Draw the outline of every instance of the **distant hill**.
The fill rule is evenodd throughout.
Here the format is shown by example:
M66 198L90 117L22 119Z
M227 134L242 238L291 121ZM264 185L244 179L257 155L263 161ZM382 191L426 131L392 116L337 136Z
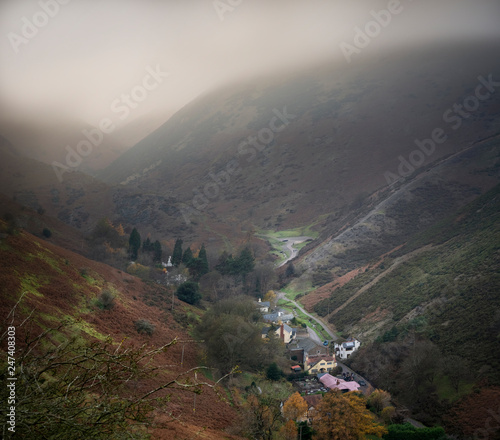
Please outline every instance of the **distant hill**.
M455 113L447 111L475 93L481 75L485 78L498 70L500 62L491 56L491 46L484 44L416 49L391 54L380 60L372 60L346 65L323 64L307 71L295 72L222 88L198 98L171 117L169 121L124 154L98 176L107 182L168 198L176 197L170 210L180 212L186 221L211 227L215 224L238 221L244 226L250 224L269 229L280 229L317 222L319 216L329 214L341 216L365 203L368 197L392 183L390 176L404 177L412 173L404 170L400 162L411 158L420 170L483 139L499 133L498 118L500 103L494 93L466 118L461 118L459 128ZM432 137L434 132L441 142L425 154L415 144Z

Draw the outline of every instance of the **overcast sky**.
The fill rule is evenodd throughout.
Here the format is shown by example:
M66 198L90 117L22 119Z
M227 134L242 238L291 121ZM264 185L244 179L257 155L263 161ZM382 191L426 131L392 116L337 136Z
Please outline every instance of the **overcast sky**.
M65 118L75 118L94 124L111 113L110 107L116 99L142 83L149 66L170 74L130 112L130 120L152 112L160 112L166 115L180 108L201 93L226 82L287 68L292 69L322 59L338 59L338 63L347 63L339 46L341 42L353 44L355 26L363 28L374 18L370 13L388 7L389 1L332 0L87 0L2 0L0 4L0 90L1 112L31 116L55 114ZM441 40L467 40L484 36L498 36L500 32L500 1L472 0L400 0L399 14L392 14L391 23L380 31L362 52L352 57L352 62L391 46L408 46L413 43L431 44ZM43 4L51 5L51 17L42 9Z

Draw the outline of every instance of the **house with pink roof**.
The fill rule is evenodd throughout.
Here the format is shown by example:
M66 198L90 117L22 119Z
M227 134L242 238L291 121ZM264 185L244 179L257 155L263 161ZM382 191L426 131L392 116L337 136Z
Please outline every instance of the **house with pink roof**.
M320 382L328 389L338 389L345 392L352 391L359 391L360 386L357 382L353 381L346 381L342 379L337 378L327 373L320 376L319 378Z

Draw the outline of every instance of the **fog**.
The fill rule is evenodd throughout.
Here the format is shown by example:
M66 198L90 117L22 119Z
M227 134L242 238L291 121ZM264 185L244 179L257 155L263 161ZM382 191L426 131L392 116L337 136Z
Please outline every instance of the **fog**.
M163 120L201 93L225 83L270 73L296 69L323 59L334 60L344 65L369 56L377 56L389 49L456 41L500 37L500 1L435 0L431 1L273 0L118 0L99 1L59 0L3 0L0 6L0 84L1 118L49 119L74 120L96 125L104 118L118 113L112 104L137 86L141 86L151 71L161 72L156 80L148 78L149 89L121 115L122 125L144 117ZM341 47L342 42L353 46L356 26L364 30L377 12L391 7L400 12L389 13L390 23L372 29L374 35L366 46L347 59Z

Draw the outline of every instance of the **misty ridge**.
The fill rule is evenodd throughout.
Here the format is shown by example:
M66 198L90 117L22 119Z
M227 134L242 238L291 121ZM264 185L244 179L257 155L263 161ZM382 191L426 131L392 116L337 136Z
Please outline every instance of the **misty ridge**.
M500 6L498 2L385 0L353 2L313 0L216 0L204 2L113 0L97 3L62 0L8 1L0 5L0 209L0 346L5 355L0 362L3 437L34 439L254 439L265 440L380 439L493 440L500 436L500 227L499 216L500 144Z

